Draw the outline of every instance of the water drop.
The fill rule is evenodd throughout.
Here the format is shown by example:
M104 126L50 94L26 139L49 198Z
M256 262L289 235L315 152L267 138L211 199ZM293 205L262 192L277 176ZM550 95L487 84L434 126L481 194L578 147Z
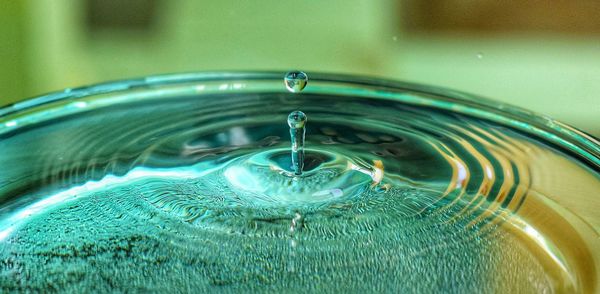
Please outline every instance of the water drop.
M305 125L307 120L307 116L303 112L299 111L294 111L289 114L287 121L290 128L291 146L291 151L292 167L296 175L301 175L304 165L304 152L305 130Z
M398 39L398 37L397 36L393 36L392 39L395 43Z
M478 52L476 56L477 56L478 59L482 59L483 57L483 53L482 52Z
M304 72L298 71L291 71L286 74L284 78L284 82L286 87L290 92L297 93L302 91L306 86L308 82L308 77Z

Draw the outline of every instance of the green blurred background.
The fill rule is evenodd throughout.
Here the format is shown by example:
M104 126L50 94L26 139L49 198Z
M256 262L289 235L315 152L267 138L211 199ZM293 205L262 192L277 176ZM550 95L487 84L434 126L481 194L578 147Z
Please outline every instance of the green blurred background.
M24 0L0 2L0 104L6 104L51 91L110 80L174 72L218 70L277 70L300 69L308 71L334 72L371 75L447 87L477 94L532 110L568 123L594 135L600 136L600 1L524 1L502 1L502 7L492 0L472 1L446 0L416 1L362 1L346 0L324 1L309 0L299 1L263 0L259 1L109 0Z

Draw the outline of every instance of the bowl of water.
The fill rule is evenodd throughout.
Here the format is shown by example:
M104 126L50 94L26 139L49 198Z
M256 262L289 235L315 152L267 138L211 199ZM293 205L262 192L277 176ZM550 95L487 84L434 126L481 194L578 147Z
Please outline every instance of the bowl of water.
M217 291L322 292L593 292L599 290L600 228L600 145L597 139L557 121L523 110L452 90L379 79L340 75L294 72L286 73L218 72L156 76L71 89L20 102L0 109L0 288L2 292L21 291L110 292L114 291L199 292Z

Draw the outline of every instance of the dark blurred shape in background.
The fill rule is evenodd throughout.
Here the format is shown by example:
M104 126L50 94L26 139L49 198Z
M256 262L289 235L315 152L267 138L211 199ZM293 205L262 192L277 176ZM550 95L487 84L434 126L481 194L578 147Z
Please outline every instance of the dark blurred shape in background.
M437 32L464 32L474 34L533 32L542 33L600 34L600 1L584 0L530 0L526 1L518 0L506 0L502 1L490 0L467 1L463 0L430 0L426 1L410 0L405 3L400 23L409 30Z
M86 15L86 19L87 27L92 31L107 29L138 30L142 32L150 29L155 22L157 15L157 0L129 0L125 1L117 0L87 0Z

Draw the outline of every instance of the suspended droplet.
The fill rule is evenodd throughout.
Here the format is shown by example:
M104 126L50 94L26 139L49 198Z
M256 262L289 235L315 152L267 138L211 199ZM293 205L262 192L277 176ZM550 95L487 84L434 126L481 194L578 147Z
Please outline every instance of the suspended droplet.
M304 152L305 130L305 125L307 120L307 116L303 112L299 111L295 111L289 114L287 121L290 128L291 146L291 151L292 167L296 175L301 175L304 165Z
M302 91L306 86L308 82L308 77L304 72L298 71L291 71L286 74L284 78L284 82L286 87L290 92L297 93Z

